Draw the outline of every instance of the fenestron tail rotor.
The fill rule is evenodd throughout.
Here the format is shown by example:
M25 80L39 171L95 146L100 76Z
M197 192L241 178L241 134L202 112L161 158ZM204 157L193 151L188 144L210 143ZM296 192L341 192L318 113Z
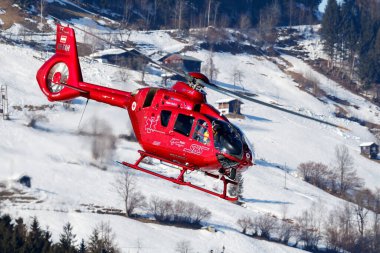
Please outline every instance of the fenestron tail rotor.
M47 86L49 90L53 93L57 93L61 91L64 87L64 84L66 84L69 77L69 70L66 64L62 62L59 62L54 65L49 72L47 78Z
M227 89L212 83L197 79L187 73L178 71L168 67L154 60L140 52L134 48L132 50L102 38L99 36L78 27L74 24L66 21L61 21L60 19L53 17L53 18L62 23L66 23L79 30L98 39L99 40L105 42L110 45L128 52L136 56L141 57L148 62L157 66L161 68L166 71L173 73L185 79L189 82L191 87L195 87L198 89L202 89L205 87L223 94L243 99L252 102L277 110L314 121L331 126L336 127L343 130L349 130L346 128L338 125L321 119L306 115L287 109L253 98L244 94L244 93ZM65 84L56 86L52 85L52 89L61 89Z

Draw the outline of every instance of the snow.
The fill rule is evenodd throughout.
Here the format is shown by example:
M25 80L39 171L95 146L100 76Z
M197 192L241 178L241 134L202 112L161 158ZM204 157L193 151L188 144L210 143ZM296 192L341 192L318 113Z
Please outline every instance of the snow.
M366 186L372 189L379 187L380 164L361 156L359 150L360 143L375 141L375 137L364 127L356 123L334 117L335 106L332 102L324 103L307 93L300 90L290 76L281 71L271 59L244 54L214 53L216 67L219 69L218 84L230 89L244 87L232 86L232 65L237 67L245 74L242 82L245 89L259 95L258 99L275 103L286 108L324 119L350 129L345 131L297 117L244 101L241 112L246 115L246 120L236 119L231 121L241 129L255 146L256 164L244 173L244 208L187 187L176 186L171 183L137 172L138 187L148 198L155 195L165 199L191 201L212 211L212 218L204 225L211 225L218 229L216 233L200 230L194 230L141 222L119 216L91 213L82 204L90 204L123 209L123 204L114 190L115 179L123 169L115 163L108 164L108 170L104 171L91 166L90 138L76 134L78 130L88 124L93 116L107 121L115 135L129 133L131 128L127 112L122 109L90 101L84 114L81 126L77 127L85 104L85 99L76 99L72 106L75 110L65 110L60 103L49 103L41 92L35 80L35 74L43 62L37 59L40 53L28 48L0 44L0 70L0 84L8 85L11 121L0 120L0 180L10 180L13 176L25 173L32 177L32 189L22 189L36 197L38 201L22 204L6 203L3 212L10 212L14 217L21 216L30 222L32 216L37 216L44 227L48 227L53 233L53 238L56 242L64 224L69 221L73 224L77 238L87 239L93 227L101 221L109 222L116 235L117 242L124 252L135 252L139 240L143 246L142 252L173 252L177 242L188 239L196 252L207 252L225 247L227 252L300 252L300 250L282 245L254 239L241 234L236 220L246 215L254 216L268 212L281 218L285 211L287 217L294 218L316 203L327 213L336 207L343 205L343 201L297 178L296 169L299 163L310 161L322 162L334 166L334 150L336 145L346 145L354 158L359 177L365 178ZM378 122L376 106L342 88L336 83L317 73L299 59L286 55L281 56L292 64L291 70L300 73L310 72L319 78L322 89L359 106L359 110L349 106L345 108L358 117ZM142 74L129 70L130 78L126 84L120 81L117 74L121 69L81 58L83 77L85 81L130 91L140 87L136 82ZM144 53L175 52L185 47L187 43L178 41L164 31L141 32L133 31L130 38ZM113 161L133 161L138 158L139 144L119 139ZM39 105L56 105L51 109L34 112L26 110L18 111L12 106ZM38 123L36 129L25 127L31 114L44 115L49 121ZM216 105L216 101L226 97L207 89L209 103ZM209 51L202 50L187 53L202 60L207 59ZM89 19L77 19L77 24L97 25L96 29L105 30ZM146 82L160 84L160 77L146 74ZM188 175L199 180L199 173ZM16 33L19 29L15 24L11 31ZM287 177L286 188L284 184L285 172Z
M321 4L319 5L318 10L322 13L324 13L325 9L327 5L328 0L322 0ZM341 4L343 1L344 0L337 0L338 4Z
M29 18L26 18L24 19L32 23L36 23L38 22L34 20Z
M3 25L4 25L4 23L2 19L0 19L0 26Z
M14 24L9 28L6 30L5 29L6 33L7 33L15 35L19 35L23 30L24 29L26 29L23 26L17 23Z
M94 53L89 56L92 57L100 57L106 55L115 55L124 53L126 51L130 51L134 49L132 48L126 48L125 50L116 48L117 49L111 48L113 49L107 49L100 51Z
M140 45L138 48L146 54L149 55L158 51L170 53L174 53L179 51L183 49L187 44L179 41L170 36L167 31L150 31L146 32L136 31L132 31L130 36L130 40Z
M294 70L300 73L310 73L319 80L319 87L327 93L337 97L345 100L353 106L345 107L345 108L350 114L352 116L368 121L378 124L380 124L380 119L378 116L380 112L380 108L362 97L352 93L339 85L335 82L320 74L314 71L311 67L301 60L297 58L287 55L283 57L292 64L293 64L293 68L289 69Z
M234 98L226 98L224 99L220 99L216 101L217 105L219 103L228 103L236 99Z
M373 142L363 142L365 143L361 143L360 146L361 147L371 146L371 145L376 143Z

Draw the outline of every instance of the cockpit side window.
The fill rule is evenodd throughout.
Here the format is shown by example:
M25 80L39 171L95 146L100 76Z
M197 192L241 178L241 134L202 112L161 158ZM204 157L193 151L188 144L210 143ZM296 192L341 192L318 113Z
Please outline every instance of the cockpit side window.
M161 125L165 127L167 127L171 116L172 112L167 110L162 110L161 113L160 117L161 119Z
M200 119L199 121L198 119L196 126L195 125L195 130L192 138L204 144L208 145L210 142L210 134L208 130L208 125L206 121Z
M194 117L182 114L178 114L178 116L175 123L174 128L173 130L188 137L190 134L192 127L194 119Z
M150 89L146 96L143 106L143 108L151 106L153 100L158 90L158 88L150 88Z

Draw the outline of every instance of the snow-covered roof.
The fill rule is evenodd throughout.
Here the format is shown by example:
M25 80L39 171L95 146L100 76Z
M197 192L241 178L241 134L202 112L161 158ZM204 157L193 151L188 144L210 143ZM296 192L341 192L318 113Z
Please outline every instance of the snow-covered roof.
M365 142L361 144L360 143L360 147L364 147L374 145L372 144L376 144L373 142Z
M243 101L242 103L239 99L235 98L227 98L223 99L220 99L215 102L218 103L228 103L232 101L236 100L240 101L241 104L243 104Z
M111 48L113 49L108 49L94 53L89 56L94 57L101 57L105 55L113 55L122 54L126 52L129 52L134 50L134 48L118 49L120 48Z
M170 58L171 59L176 58L184 60L191 61L201 62L203 61L192 56L180 54L176 54L176 53L174 54L169 54L161 58L160 61L163 61Z
M202 61L194 57L187 55L181 55L181 58L184 60L195 61L200 62Z

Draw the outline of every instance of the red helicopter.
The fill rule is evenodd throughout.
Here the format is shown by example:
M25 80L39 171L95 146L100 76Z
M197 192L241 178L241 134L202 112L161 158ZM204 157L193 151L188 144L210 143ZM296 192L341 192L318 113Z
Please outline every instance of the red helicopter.
M42 91L47 97L49 101L63 101L81 97L127 109L135 135L143 151L139 151L140 157L135 163L121 162L126 166L178 184L188 186L227 200L236 201L237 196L228 196L227 191L228 184L238 184L234 180L237 172L241 172L253 165L253 150L243 132L212 106L207 103L204 86L226 94L237 95L254 102L323 123L338 127L337 125L281 108L223 88L209 82L208 78L200 73L191 72L186 75L188 82L179 81L170 89L152 87L139 89L132 92L128 92L88 83L83 81L78 56L74 29L68 26L57 25L56 44L56 53L38 70L36 78ZM224 192L220 193L193 184L185 180L184 176L186 172L201 170L208 176L222 180ZM140 167L140 164L147 156L181 168L178 177L174 178Z

